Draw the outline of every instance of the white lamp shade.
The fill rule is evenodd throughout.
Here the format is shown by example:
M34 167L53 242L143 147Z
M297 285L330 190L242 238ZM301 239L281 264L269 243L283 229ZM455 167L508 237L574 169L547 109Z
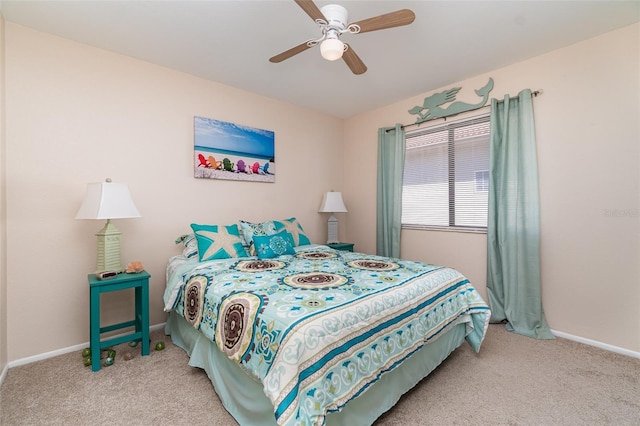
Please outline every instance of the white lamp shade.
M322 202L318 212L325 212L334 213L343 212L347 212L347 209L342 199L341 192L335 192L331 191L324 194Z
M89 183L87 186L85 197L76 215L76 219L113 219L141 217L133 201L127 185L126 184L106 182L101 183Z
M342 57L344 50L344 44L339 39L335 38L327 38L321 43L320 48L322 57L327 60L332 61L338 60Z

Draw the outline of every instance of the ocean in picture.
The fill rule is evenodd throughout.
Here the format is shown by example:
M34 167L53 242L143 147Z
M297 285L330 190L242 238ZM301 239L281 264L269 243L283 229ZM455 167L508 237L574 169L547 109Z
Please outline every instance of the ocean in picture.
M194 116L194 177L199 178L237 180L242 180L264 182L275 182L275 132L207 118Z

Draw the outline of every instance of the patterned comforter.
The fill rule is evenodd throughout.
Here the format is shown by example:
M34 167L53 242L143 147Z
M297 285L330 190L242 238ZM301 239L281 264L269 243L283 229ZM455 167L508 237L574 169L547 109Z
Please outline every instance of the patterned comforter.
M490 314L488 307L465 277L453 269L416 262L334 250L326 246L311 245L296 247L296 255L286 255L273 259L237 258L198 263L178 256L169 264L164 298L166 311L174 310L217 345L219 349L263 385L264 391L273 404L276 420L279 425L322 425L327 413L338 410L415 352L452 326L464 321L467 325L467 340L477 352L485 334Z

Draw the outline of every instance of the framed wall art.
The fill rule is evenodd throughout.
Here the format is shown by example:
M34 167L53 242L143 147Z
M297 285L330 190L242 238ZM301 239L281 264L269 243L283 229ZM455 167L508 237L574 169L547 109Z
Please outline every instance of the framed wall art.
M194 116L194 176L198 178L251 181L260 182L275 182L275 132L202 117Z

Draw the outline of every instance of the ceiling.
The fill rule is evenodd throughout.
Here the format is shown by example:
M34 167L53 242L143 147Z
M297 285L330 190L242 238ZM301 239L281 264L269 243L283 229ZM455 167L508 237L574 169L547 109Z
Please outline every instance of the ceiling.
M1 0L0 6L4 20L185 72L200 77L343 118L373 109L515 63L639 21L640 17L640 1L453 1L355 0L315 1L318 7L331 3L341 4L349 10L349 23L408 7L417 17L412 25L361 34L344 34L341 39L351 45L367 66L368 72L354 76L342 60L331 62L322 59L317 46L275 65L268 58L303 42L320 36L319 28L293 0L217 0L199 1L183 0L109 1L87 0Z

